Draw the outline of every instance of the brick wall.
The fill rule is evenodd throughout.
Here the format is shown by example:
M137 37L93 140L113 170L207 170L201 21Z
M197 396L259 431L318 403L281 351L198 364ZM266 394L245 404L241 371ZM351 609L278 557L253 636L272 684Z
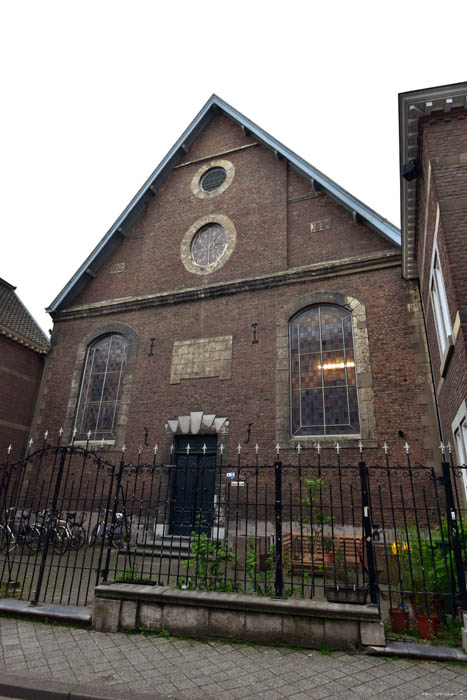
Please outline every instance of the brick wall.
M417 254L422 296L426 310L427 330L445 441L453 443L452 422L461 404L467 397L467 356L466 351L467 331L467 120L463 111L427 119L421 123L421 159L423 174L418 183L418 209ZM450 319L453 330L454 349L443 379L440 370L441 361L430 295L430 278L437 217L439 217L436 239L448 302Z
M23 455L28 439L36 400L44 364L44 356L3 336L0 336L0 382L1 390L0 413L0 462L5 458L7 448L11 444L13 448L10 457L12 461Z

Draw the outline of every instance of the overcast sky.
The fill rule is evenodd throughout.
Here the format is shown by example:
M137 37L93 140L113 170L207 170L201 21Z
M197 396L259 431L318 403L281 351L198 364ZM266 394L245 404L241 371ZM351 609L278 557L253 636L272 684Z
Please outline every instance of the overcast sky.
M410 2L312 2L286 1L178 2L99 0L0 0L1 161L2 239L0 276L17 286L17 293L45 331L53 326L44 310L54 299L213 92L218 95L394 224L400 225L397 98L398 92L466 80L467 66L465 42L466 10L465 2L414 0Z

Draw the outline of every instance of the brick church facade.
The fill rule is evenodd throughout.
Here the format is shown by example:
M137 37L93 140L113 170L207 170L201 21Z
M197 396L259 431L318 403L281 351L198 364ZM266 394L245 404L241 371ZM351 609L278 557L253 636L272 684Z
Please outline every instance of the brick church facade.
M65 440L89 445L111 459L117 459L124 445L130 456L140 447L148 460L157 443L161 461L167 461L173 440L206 438L232 462L240 444L244 460L254 459L257 444L262 463L272 463L279 443L283 461L293 460L296 447L334 451L338 441L345 461L357 463L361 441L368 463L380 463L386 441L395 461L404 461L407 441L414 462L438 466L440 436L417 275L403 275L400 231L217 97L212 97L48 310L55 322L34 424L35 438L63 427Z

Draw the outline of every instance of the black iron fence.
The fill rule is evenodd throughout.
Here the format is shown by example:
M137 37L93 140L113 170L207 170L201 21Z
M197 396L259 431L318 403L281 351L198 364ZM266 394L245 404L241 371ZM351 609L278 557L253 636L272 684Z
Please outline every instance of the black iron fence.
M14 465L5 460L0 469L0 585L2 593L37 602L85 604L91 601L94 587L99 582L124 581L191 589L254 593L266 596L316 598L347 602L367 601L379 605L386 615L400 613L404 625L409 608L431 619L443 613L455 615L458 606L467 609L464 567L467 563L467 518L465 494L465 467L455 467L451 460L441 462L438 469L411 464L409 452L405 465L392 465L386 449L381 465L367 466L362 452L359 464L349 466L337 450L335 464L322 464L319 450L297 452L294 465L278 460L272 465L249 464L224 465L222 451L195 440L177 444L168 463L156 464L156 450L151 464L143 461L140 453L133 464L123 459L114 464L82 445L45 445Z

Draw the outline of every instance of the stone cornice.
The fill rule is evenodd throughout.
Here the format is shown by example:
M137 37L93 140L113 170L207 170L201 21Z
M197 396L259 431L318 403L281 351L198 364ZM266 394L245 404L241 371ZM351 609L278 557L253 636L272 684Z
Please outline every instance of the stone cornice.
M142 296L133 296L76 306L53 314L54 321L62 321L125 312L136 311L145 308L183 303L253 291L318 280L399 266L401 261L401 250L388 250L383 252L349 258L290 269L266 275L238 279L233 281Z
M467 110L467 82L407 92L399 94L399 126L400 168L412 161L420 161L420 120L431 116L448 117L453 110ZM402 270L404 278L408 279L418 277L416 253L417 204L418 178L408 181L401 176L400 180L401 192L401 226L403 255Z
M40 346L40 345L30 340L19 334L4 326L0 325L0 335L4 336L11 340L20 344L40 354L47 354L49 350L49 347Z

